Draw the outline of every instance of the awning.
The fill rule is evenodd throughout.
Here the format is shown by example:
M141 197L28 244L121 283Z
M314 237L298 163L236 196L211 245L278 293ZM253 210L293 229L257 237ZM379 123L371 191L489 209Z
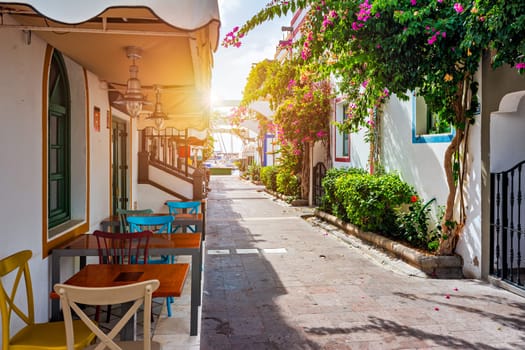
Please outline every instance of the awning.
M258 100L253 102L248 105L248 108L258 113L271 120L273 119L274 112L270 107L270 103L267 101L262 100Z
M170 119L165 122L166 127L203 129L208 127L210 108L209 102L213 57L218 45L220 21L217 0L97 0L83 1L61 0L38 0L12 1L0 0L0 10L3 15L10 15L14 21L2 17L0 28L16 28L35 34L98 76L111 87L123 93L129 76L130 59L126 56L126 47L133 46L141 48L142 56L136 63L139 69L138 77L149 100L154 103L153 85L162 85L162 106ZM146 120L143 114L138 124L139 128L154 124L153 120Z

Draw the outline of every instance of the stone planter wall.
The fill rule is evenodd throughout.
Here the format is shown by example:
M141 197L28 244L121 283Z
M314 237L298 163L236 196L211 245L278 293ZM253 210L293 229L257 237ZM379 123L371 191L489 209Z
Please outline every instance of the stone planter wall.
M286 202L293 206L308 206L308 200L298 199L290 200L289 196L284 195L280 193L265 188L265 192L269 193L269 194Z
M463 278L462 268L463 264L462 258L458 255L450 256L439 256L426 253L420 251L409 247L383 236L370 232L365 232L353 225L345 222L330 214L316 209L314 212L315 216L332 224L343 230L348 234L357 237L362 240L387 251L423 272L428 276L433 278L450 279L458 279Z

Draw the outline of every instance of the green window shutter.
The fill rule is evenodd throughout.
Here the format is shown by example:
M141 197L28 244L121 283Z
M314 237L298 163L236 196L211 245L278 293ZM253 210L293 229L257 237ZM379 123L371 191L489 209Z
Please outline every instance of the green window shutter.
M70 220L70 104L70 98L69 87L66 69L60 53L55 51L52 58L49 77L48 142L48 227L51 228Z

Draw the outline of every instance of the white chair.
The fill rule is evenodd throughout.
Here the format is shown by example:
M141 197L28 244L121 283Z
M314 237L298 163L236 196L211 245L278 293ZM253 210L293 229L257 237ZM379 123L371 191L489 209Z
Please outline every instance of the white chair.
M63 284L56 284L53 289L60 297L63 312L66 331L67 347L68 350L73 350L74 339L72 311L95 333L98 339L97 344L91 346L86 349L100 350L104 349L119 350L140 350L156 350L161 349L161 344L151 341L151 313L152 293L158 288L160 284L158 280L150 280L114 287L100 287L92 288L75 286ZM107 334L103 332L95 322L86 315L82 307L84 305L100 305L117 304L119 303L133 303L127 311L116 324ZM126 324L135 314L142 304L144 307L144 331L144 339L141 341L115 341L113 340L119 333Z

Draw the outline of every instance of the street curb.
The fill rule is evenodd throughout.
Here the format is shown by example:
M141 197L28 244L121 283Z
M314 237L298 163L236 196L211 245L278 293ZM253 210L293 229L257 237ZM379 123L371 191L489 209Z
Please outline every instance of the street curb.
M313 215L332 224L344 230L346 234L360 238L360 239L383 249L391 253L400 259L415 267L425 273L428 277L440 279L462 279L463 275L462 270L463 262L461 257L457 255L451 256L438 256L422 252L404 245L372 232L366 232L361 230L355 226L325 212L315 209Z

